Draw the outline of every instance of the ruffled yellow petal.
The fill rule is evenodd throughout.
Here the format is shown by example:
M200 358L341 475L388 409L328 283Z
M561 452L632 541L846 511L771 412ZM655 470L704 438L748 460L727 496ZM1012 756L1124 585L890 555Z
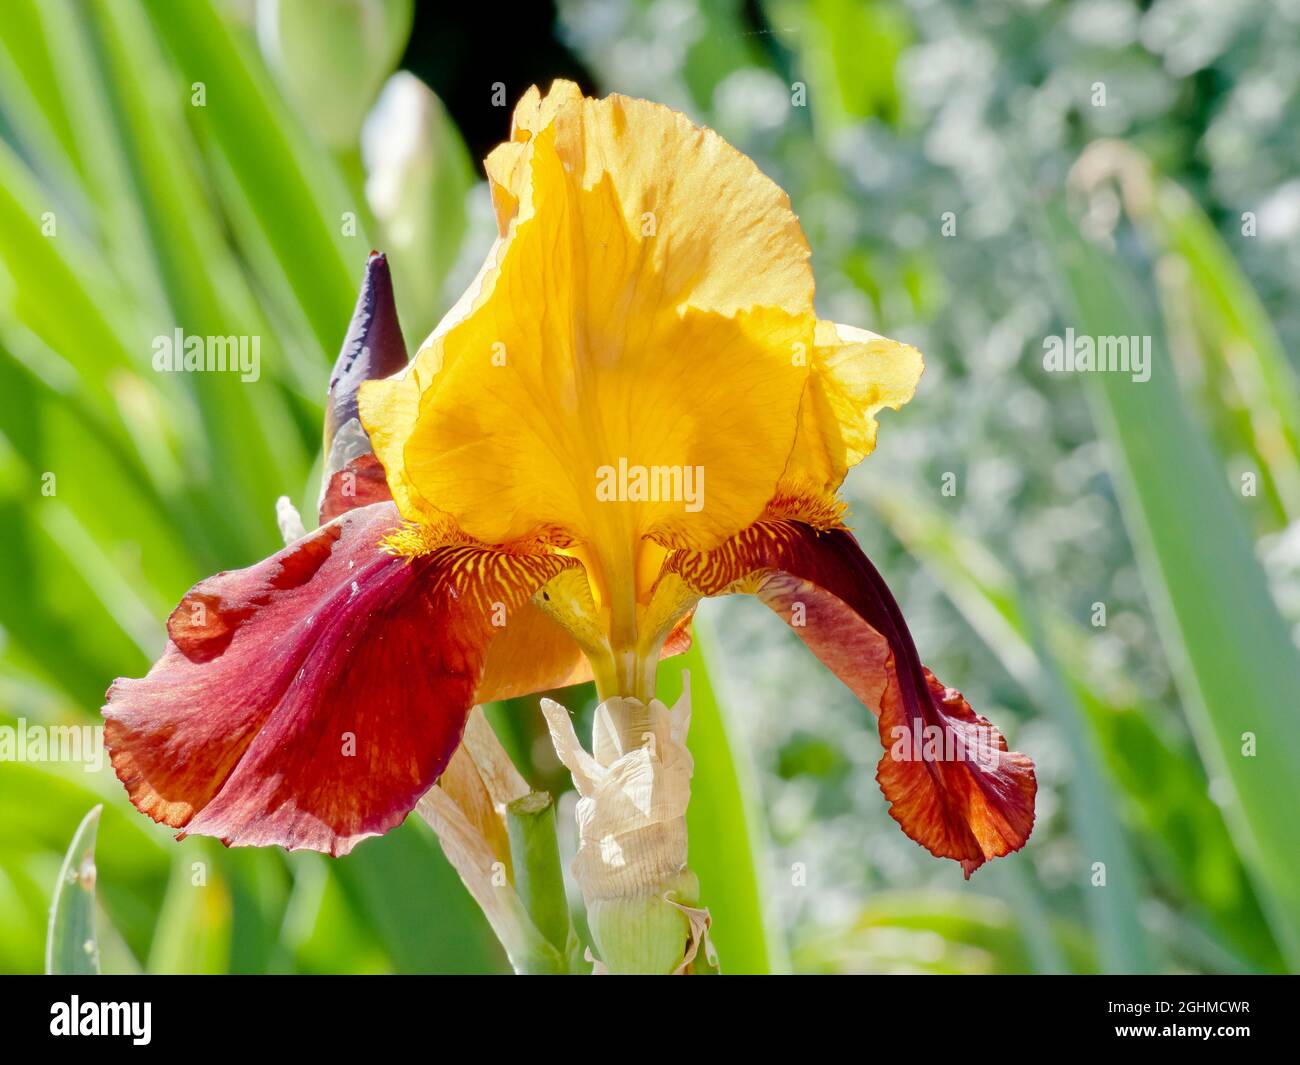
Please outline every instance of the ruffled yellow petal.
M730 316L754 308L759 316L774 310L801 317L811 312L813 287L808 247L786 195L749 160L710 130L693 126L684 116L658 104L616 96L603 100L584 99L575 84L558 80L545 96L530 88L515 109L511 138L489 154L486 165L502 236L471 290L444 319L402 375L366 386L360 399L362 416L402 514L416 521L435 521L445 508L441 499L435 506L431 484L416 485L403 452L419 416L419 401L443 365L445 335L497 290L499 260L515 237L513 228L534 215L540 198L531 189L538 135L547 131L548 151L562 162L565 193L571 198L604 183L610 190L600 195L617 206L601 224L612 225L619 216L637 258L622 264L609 280L611 290L630 278L638 278L642 313L691 308ZM515 271L514 287L540 292L545 282ZM735 507L717 511L718 536L734 518ZM684 322L676 342L700 342ZM681 533L669 521L658 530L667 537ZM577 199L557 211L583 209ZM702 368L710 354L702 350L695 360ZM806 342L793 338L779 341L794 345ZM753 325L742 321L733 334Z
M885 407L896 410L912 398L923 370L922 356L915 348L854 327L819 320L816 327L809 382L800 408L799 425L795 446L781 480L778 496L789 498L817 497L834 494L848 471L874 449L878 425L875 415Z
M595 622L616 659L636 646L648 655L664 624L651 623L651 593L667 549L711 551L785 498L834 525L836 489L847 470L873 448L878 410L910 399L922 366L916 350L861 331L815 321L808 247L785 194L716 134L659 105L618 96L588 101L572 83L557 82L545 96L531 89L516 108L511 136L485 162L501 235L476 283L423 346L403 375L362 388L360 412L404 517L423 523L448 522L486 544L545 539L580 561L590 585ZM690 605L673 603L661 622Z
M662 286L660 300L727 314L756 306L771 306L794 314L812 311L813 287L809 247L784 191L760 172L754 163L710 129L694 126L686 116L663 105L617 95L597 100L584 98L574 83L556 80L545 98L530 88L516 108L511 139L488 156L487 168L502 234L527 196L528 160L534 137L544 129L554 130L555 149L577 185L588 190L604 179L611 182L628 227L635 233L654 232L645 250Z
M488 291L472 312L418 358L411 376L424 391L403 452L402 472L423 499L433 501L471 536L489 543L512 541L554 528L586 548L598 581L616 571L635 580L636 557L644 537L691 545L717 544L760 515L790 454L807 368L797 354L813 345L814 318L763 304L727 316L664 294L671 282L659 265L658 239L631 228L610 175L586 189L574 178L555 146L556 128L550 125L531 141L530 191ZM366 425L386 415L362 400Z
M519 100L514 111L510 139L497 146L485 159L485 170L488 177L499 230L502 236L506 235L510 221L516 216L527 178L527 167L530 154L528 141L553 122L562 109L571 111L581 107L582 96L579 87L573 82L558 80L544 99L535 85L530 87Z

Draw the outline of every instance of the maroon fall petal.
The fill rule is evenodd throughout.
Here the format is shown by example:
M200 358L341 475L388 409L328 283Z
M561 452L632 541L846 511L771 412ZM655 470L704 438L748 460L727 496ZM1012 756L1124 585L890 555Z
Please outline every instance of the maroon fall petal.
M324 482L319 507L319 519L322 525L351 510L392 499L384 469L373 452L366 452L347 461L343 467L329 473Z
M758 522L712 553L675 552L668 565L703 594L752 593L782 617L811 649L877 717L884 752L876 775L894 818L909 836L935 855L959 860L967 877L987 860L1023 847L1033 827L1036 784L1032 760L1009 749L999 730L972 710L959 691L945 688L922 664L903 616L883 579L846 528L821 531L795 520L771 519Z
M378 541L401 522L394 504L388 502L353 510L250 568L216 575L194 586L169 618L167 650L145 678L114 681L103 714L112 764L137 808L162 823L234 845L276 845L344 855L359 841L397 825L436 780L459 743L494 629L490 618L499 603L510 613L570 561L553 555L515 555L464 544L448 545L411 560L386 554Z

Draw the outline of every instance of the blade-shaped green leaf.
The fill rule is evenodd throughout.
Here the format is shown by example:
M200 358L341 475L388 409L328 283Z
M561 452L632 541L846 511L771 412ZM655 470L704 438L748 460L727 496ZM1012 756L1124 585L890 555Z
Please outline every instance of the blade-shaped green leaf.
M1203 396L1207 412L1221 406L1217 419L1231 426L1224 444L1245 451L1265 477L1268 496L1276 498L1281 523L1300 517L1300 392L1295 371L1259 297L1206 214L1178 184L1162 178L1156 182L1152 228L1162 250L1176 255L1184 271L1162 270L1162 276L1173 276L1166 314L1186 314L1192 321L1203 359L1213 365L1201 376L1210 392Z
M294 123L250 39L223 19L211 0L190 0L182 5L161 0L145 0L153 24L180 67L189 90L191 124L199 140L228 165L325 353L335 352L355 298L356 275L370 246L361 230L360 207L329 154Z
M1204 429L1185 406L1164 345L1154 337L1149 380L1139 383L1122 374L1092 374L1089 392L1101 433L1108 443L1123 511L1189 721L1220 801L1262 893L1267 913L1292 964L1300 964L1300 797L1294 768L1300 764L1300 732L1295 727L1295 692L1300 689L1300 661L1253 550L1240 500L1231 494L1221 459L1213 452ZM1140 282L1121 260L1082 240L1062 207L1045 214L1045 226L1078 334L1152 337L1155 318Z
M232 905L231 886L209 840L193 839L173 850L171 871L165 897L157 918L157 924L147 960L147 972L157 974L215 974L227 971L231 958L232 934Z
M48 975L73 975L99 974L99 952L95 929L95 893L96 871L94 852L96 836L102 805L96 805L83 819L74 835L63 862L55 889L48 930L45 971Z
M459 974L508 973L508 963L486 920L444 856L434 834L417 818L410 818L408 823L330 863L331 872L338 878L368 936L382 944L395 971L403 973L455 972Z
M147 245L165 289L167 307L149 315L147 333L166 336L179 326L188 335L248 338L245 343L259 345L258 373L284 377L295 370L302 384L318 389L322 370L317 359L306 360L316 371L284 359L293 348L274 336L253 300L240 270L203 200L204 191L186 125L175 72L165 64L148 22L134 5L111 5L95 9L94 19L102 86L112 117L121 130L123 150L130 167L126 194L136 200L148 234ZM303 443L287 408L267 382L230 373L185 378L205 429L205 441L222 440L223 462L209 465L217 504L210 508L241 528L243 542L261 545L272 529L274 500L287 486L267 476L269 470L298 471L306 466Z

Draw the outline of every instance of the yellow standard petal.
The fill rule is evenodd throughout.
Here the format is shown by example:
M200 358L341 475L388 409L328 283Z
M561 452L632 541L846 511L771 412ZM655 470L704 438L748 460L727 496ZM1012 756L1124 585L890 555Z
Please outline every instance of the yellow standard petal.
M421 396L418 419L404 451L404 469L413 483L471 535L494 544L557 528L594 553L599 570L624 569L646 536L698 545L719 543L760 515L790 454L807 369L795 355L813 343L813 318L762 305L725 315L664 297L666 278L654 263L653 240L629 229L611 180L583 189L567 175L548 128L537 136L531 165L535 214L521 220L504 256L492 297L444 337L441 367Z
M554 130L554 147L575 184L588 190L606 178L611 182L626 223L634 233L654 235L644 249L661 283L661 301L725 313L765 305L796 313L812 312L813 286L809 247L785 192L760 172L753 162L710 129L695 126L686 116L665 106L616 94L600 100L583 98L575 84L558 80L544 98L530 88L515 109L511 139L489 155L486 165L502 234L528 198L529 159L539 133Z
M526 97L515 125L524 154L489 167L517 203L476 291L425 345L403 377L366 387L361 398L362 415L404 515L421 522L443 513L479 541L500 543L543 534L568 545L586 564L599 600L609 601L614 587L643 592L658 571L644 559L663 550L647 539L708 549L756 519L770 499L792 450L815 328L807 248L784 194L739 153L667 108L619 98L592 102L560 89L558 104Z
M500 234L477 280L398 377L365 385L360 396L361 415L403 516L422 525L448 524L483 543L547 542L582 561L590 592L578 630L595 632L584 649L617 673L620 692L649 691L659 644L694 601L667 588L651 599L668 549L712 550L755 522L776 501L792 497L817 514L838 514L834 493L847 470L874 447L876 412L910 399L922 366L915 349L815 318L808 246L785 193L721 138L666 107L618 96L590 101L571 83L557 82L545 96L529 89L515 111L511 137L485 161Z

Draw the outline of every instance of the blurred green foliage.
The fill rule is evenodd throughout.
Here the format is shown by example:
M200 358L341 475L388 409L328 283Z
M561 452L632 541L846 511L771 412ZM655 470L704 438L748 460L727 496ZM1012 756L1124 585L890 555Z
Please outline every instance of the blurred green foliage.
M556 31L607 89L661 100L720 130L788 190L813 246L820 314L917 343L929 367L918 398L883 422L880 449L846 483L855 531L898 593L926 660L1038 762L1039 822L1026 850L963 880L898 833L874 784L875 725L783 626L752 601L708 604L700 650L664 671L667 695L688 665L697 699L691 846L725 971L1269 971L1300 968L1300 741L1292 725L1300 609L1300 403L1293 356L1300 333L1299 79L1300 9L1293 0L1216 5L1184 0L790 2L562 0ZM324 5L258 0L7 0L0 40L0 724L92 724L111 678L142 674L163 646L163 618L194 579L260 559L277 545L273 500L285 492L313 511L321 399L370 247L389 251L408 342L422 338L464 287L491 241L486 189L451 117L415 72L396 71L413 15L410 0L345 0ZM99 956L107 972L503 972L506 958L423 824L414 822L340 860L182 841L135 813L107 766L0 763L0 972L40 971L52 891L77 825L103 802L96 846ZM1065 331L1153 336L1153 380L1044 373L1042 341ZM261 337L261 379L154 372L151 340L186 333ZM565 790L532 699L492 708L491 720L536 787ZM484 47L483 95L498 79ZM590 691L563 700L589 715Z

